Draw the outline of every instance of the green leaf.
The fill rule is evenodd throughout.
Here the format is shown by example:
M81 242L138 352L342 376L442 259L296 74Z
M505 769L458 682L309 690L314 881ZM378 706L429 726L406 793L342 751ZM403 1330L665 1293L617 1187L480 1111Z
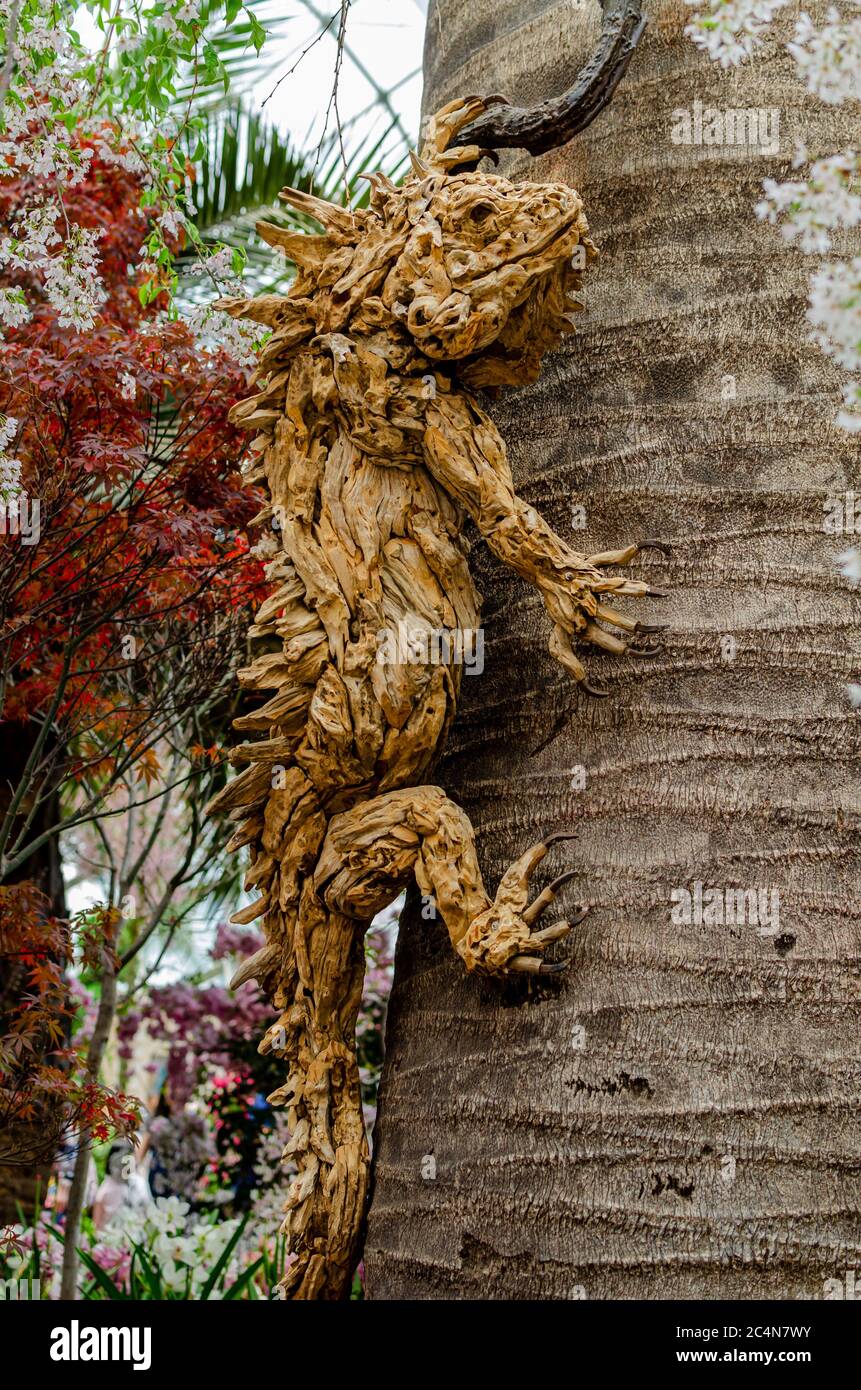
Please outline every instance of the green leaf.
M220 66L218 52L211 43L205 43L203 51L204 73L204 81L210 84L217 80Z
M227 1266L231 1255L242 1235L248 1220L247 1214L235 1231L212 1270L200 1294L201 1301L207 1300L217 1285L220 1278Z
M79 1257L92 1274L97 1284L105 1294L108 1299L115 1301L131 1301L131 1296L125 1292L113 1282L105 1270L101 1268L88 1252L78 1249L77 1253Z
M251 41L257 53L259 54L266 39L266 31L254 15L250 10L246 10L249 18L251 33Z
M252 1265L248 1266L230 1287L223 1292L223 1301L233 1300L237 1299L250 1283L256 1273L265 1262L261 1255Z
M163 1300L163 1294L160 1273L157 1267L152 1265L143 1246L138 1243L133 1243L133 1249L142 1267L150 1299L159 1301Z

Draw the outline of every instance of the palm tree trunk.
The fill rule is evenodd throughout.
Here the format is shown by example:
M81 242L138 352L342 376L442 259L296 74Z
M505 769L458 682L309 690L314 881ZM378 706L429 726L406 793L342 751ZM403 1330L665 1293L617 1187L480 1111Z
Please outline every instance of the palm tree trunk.
M811 1298L861 1259L858 1201L859 727L844 690L861 665L859 593L836 573L835 556L849 543L822 531L824 499L859 485L857 443L832 427L839 395L835 373L807 336L803 306L808 265L752 214L763 177L789 178L794 136L803 134L812 158L852 145L848 114L805 98L780 45L728 77L682 36L686 7L672 0L651 7L650 27L608 112L570 146L534 161L519 153L506 163L515 176L562 178L580 190L601 257L587 274L582 332L546 365L539 384L488 406L505 438L519 490L565 537L585 517L577 548L593 552L652 535L673 542L673 555L637 570L672 592L658 615L674 626L664 658L589 660L611 697L592 702L565 682L549 654L539 598L477 547L472 562L484 605L488 652L483 677L464 681L458 720L439 778L472 818L488 883L542 832L577 825L579 837L551 866L579 870L568 900L592 903L560 982L500 985L465 978L439 927L409 909L399 942L377 1131L375 1185L365 1256L370 1298ZM502 91L521 103L563 90L597 33L597 6L532 0L436 0L430 6L425 55L426 111L459 94ZM673 112L703 107L780 109L780 156L742 147L672 143ZM725 899L726 888L764 894L760 916ZM722 911L703 912L696 886L720 890Z

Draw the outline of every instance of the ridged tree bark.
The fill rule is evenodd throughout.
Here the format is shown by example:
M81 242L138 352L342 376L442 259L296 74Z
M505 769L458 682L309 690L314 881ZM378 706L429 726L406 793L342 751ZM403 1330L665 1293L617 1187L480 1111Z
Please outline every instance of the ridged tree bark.
M458 717L438 779L472 818L488 883L542 832L577 826L578 840L556 849L547 873L577 868L567 901L593 905L574 937L567 974L547 982L498 984L465 977L441 926L409 907L399 936L365 1256L370 1298L822 1298L824 1280L860 1266L859 1201L859 725L845 692L861 666L859 592L837 573L835 557L852 542L822 531L825 498L859 486L858 442L832 426L839 403L838 377L806 332L806 261L752 214L764 177L789 178L794 137L802 134L813 158L853 145L850 114L805 97L781 44L727 76L682 36L686 7L674 0L651 5L649 29L608 111L570 146L535 161L520 153L502 163L517 176L562 179L579 189L601 257L587 272L581 333L546 363L539 384L488 405L506 440L518 490L566 537L582 504L586 526L573 537L585 553L654 535L674 544L669 563L650 553L632 571L670 590L657 617L673 623L665 656L650 660L588 657L611 697L592 701L565 681L546 649L546 621L537 596L477 546L470 561L484 600L487 652L484 675L464 679ZM560 92L589 51L599 24L593 0L434 0L427 19L425 111L457 95L501 91L520 103ZM780 109L780 152L672 143L673 113L703 107ZM777 890L780 920L674 923L673 891Z

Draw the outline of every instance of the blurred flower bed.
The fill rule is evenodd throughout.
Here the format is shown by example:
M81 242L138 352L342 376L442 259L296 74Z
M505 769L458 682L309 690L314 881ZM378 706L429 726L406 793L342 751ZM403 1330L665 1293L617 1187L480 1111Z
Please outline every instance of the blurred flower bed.
M80 1259L79 1296L88 1299L268 1299L292 1259L278 1228L292 1168L280 1160L289 1136L285 1112L270 1107L265 1097L284 1082L284 1063L271 1054L260 1056L256 1045L271 1018L271 1010L251 982L234 992L222 984L184 982L149 989L118 1020L118 1049L122 1065L133 1067L142 1043L150 1057L143 1070L154 1078L150 1117L126 1159L109 1143L95 1148L91 1190L77 1243ZM0 1234L0 1279L21 1281L22 1297L59 1298L64 1239L64 1184L62 1164L51 1178L42 1220L35 1227L18 1223ZM385 1013L392 975L395 913L373 925L366 939L367 969L357 1037L365 1119L371 1137L382 1058ZM213 956L216 961L243 956L258 949L262 941L254 932L219 926ZM93 1000L85 989L77 985L76 1043L81 1046L93 1025ZM362 1297L361 1267L354 1283L353 1297Z

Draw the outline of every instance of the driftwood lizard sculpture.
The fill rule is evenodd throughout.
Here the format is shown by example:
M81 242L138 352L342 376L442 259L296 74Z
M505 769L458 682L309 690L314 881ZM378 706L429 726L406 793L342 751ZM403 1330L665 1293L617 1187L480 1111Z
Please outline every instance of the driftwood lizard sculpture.
M262 920L267 945L239 969L234 984L256 977L281 1012L259 1046L284 1058L287 1082L269 1099L287 1107L292 1136L283 1157L296 1166L283 1225L295 1257L280 1291L287 1298L340 1298L349 1288L363 1216L369 1164L353 1038L364 968L363 937L370 920L415 877L422 894L430 895L467 970L493 975L558 971L541 956L577 919L535 929L562 880L529 901L530 878L555 836L535 845L507 870L494 896L483 885L470 821L429 777L455 711L461 669L456 660L381 659L387 637L477 629L481 605L469 571L462 528L467 515L496 555L539 590L550 619L552 652L583 689L591 689L575 646L644 653L639 623L613 607L615 599L654 593L645 582L607 572L632 560L648 541L587 557L575 550L515 493L503 440L473 394L476 388L523 384L536 378L542 355L573 328L572 298L593 248L578 194L560 183L515 183L475 170L487 148L506 144L538 150L566 140L602 109L620 76L643 26L635 0L607 13L599 51L570 93L535 114L492 99L453 100L431 119L423 148L402 188L374 174L369 208L350 211L289 189L281 197L323 226L322 235L298 235L263 223L260 234L295 262L299 271L289 293L221 303L272 330L261 352L256 395L236 408L235 419L256 432L251 476L270 500L259 519L277 522L280 550L266 571L274 586L250 631L266 648L238 675L243 687L269 698L235 725L252 739L231 750L231 762L247 765L211 805L239 822L229 847L251 849L246 887L259 895L233 922Z

